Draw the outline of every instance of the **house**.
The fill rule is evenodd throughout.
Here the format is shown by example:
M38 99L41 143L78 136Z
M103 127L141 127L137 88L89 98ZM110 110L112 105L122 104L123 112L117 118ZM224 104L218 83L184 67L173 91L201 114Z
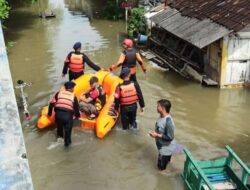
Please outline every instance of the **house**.
M151 35L149 38L149 45L151 50L156 56L162 66L166 65L186 77L192 77L199 81L208 85L219 85L221 88L235 86L245 86L250 85L250 0L173 0L170 2L166 1L167 8L149 18L152 22Z

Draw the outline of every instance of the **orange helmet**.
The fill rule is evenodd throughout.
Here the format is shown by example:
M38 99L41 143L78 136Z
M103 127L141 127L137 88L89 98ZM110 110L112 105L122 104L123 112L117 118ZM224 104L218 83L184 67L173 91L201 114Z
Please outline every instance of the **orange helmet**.
M124 46L125 44L128 48L132 48L133 46L133 41L130 39L124 39L123 44Z

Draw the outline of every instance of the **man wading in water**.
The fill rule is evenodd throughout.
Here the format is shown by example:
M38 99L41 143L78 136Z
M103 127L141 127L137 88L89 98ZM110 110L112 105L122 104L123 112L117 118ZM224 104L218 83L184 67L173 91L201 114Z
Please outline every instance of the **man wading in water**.
M167 166L171 159L172 154L175 148L175 142L174 137L175 129L175 125L171 116L170 115L171 104L170 100L162 99L157 102L158 103L157 107L157 111L160 115L160 117L157 121L155 127L155 131L153 131L149 132L149 135L153 138L155 138L157 148L159 152L158 157L158 163L157 165L162 174L167 174L171 172L168 170L166 170Z

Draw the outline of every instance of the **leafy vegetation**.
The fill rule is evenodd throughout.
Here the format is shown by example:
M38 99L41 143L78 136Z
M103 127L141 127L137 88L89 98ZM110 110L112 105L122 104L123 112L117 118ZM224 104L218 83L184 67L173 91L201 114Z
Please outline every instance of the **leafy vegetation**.
M104 9L104 17L107 19L112 20L116 20L121 18L122 16L122 9L118 6L120 3L120 1L114 0L108 0Z
M9 14L10 6L9 6L7 1L5 0L0 0L0 20L4 20L4 19L8 18Z
M0 0L0 20L2 21L8 18L9 17L9 13L11 8L11 6L8 2L7 0ZM18 1L20 4L20 2L25 3L33 3L37 1L38 0L21 0L23 1ZM18 3L14 1L13 2L11 0L10 4L12 2L12 4Z
M131 11L131 16L129 16L128 21L128 36L131 37L136 37L139 33L144 34L146 33L146 21L144 17L144 12L145 12L143 7L136 7L138 8L133 8Z

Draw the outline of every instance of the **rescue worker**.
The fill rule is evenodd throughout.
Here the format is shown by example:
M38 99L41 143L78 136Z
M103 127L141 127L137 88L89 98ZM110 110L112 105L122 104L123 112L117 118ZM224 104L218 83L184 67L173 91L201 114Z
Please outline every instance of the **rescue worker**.
M90 90L86 92L81 95L79 104L80 108L80 111L85 113L87 117L91 119L96 117L106 102L106 94L103 88L98 82L98 78L94 76L88 81L91 87L91 89Z
M123 130L126 130L130 128L130 126L135 129L137 129L136 117L137 111L137 103L139 100L140 109L141 107L141 112L144 113L145 109L145 105L142 93L138 83L134 82L130 80L131 71L130 68L123 68L121 75L124 81L117 87L115 95L115 108L117 111L120 105L121 121Z
M140 55L136 49L134 48L133 47L133 41L130 39L125 39L123 42L124 51L121 54L116 64L112 65L109 69L110 72L115 71L118 67L122 66L122 69L126 67L130 68L131 72L130 80L137 82L136 75L136 63L137 61L140 65L144 73L146 73L146 70L145 65Z
M73 92L74 90L75 83L70 81L64 84L65 90L61 90L55 94L53 98L51 99L48 112L48 116L52 116L53 107L55 111L55 121L57 125L57 137L60 138L64 138L64 143L65 147L69 146L71 143L71 135L73 123L73 117L79 118L80 117L79 106L78 101Z
M101 68L97 65L92 62L85 54L80 52L81 50L81 44L80 42L76 42L73 47L74 51L70 52L68 55L65 60L63 69L62 73L62 77L65 77L66 74L69 73L69 81L76 79L82 75L84 74L85 64L86 63L92 68L96 71L99 71ZM69 72L68 70L69 68Z

